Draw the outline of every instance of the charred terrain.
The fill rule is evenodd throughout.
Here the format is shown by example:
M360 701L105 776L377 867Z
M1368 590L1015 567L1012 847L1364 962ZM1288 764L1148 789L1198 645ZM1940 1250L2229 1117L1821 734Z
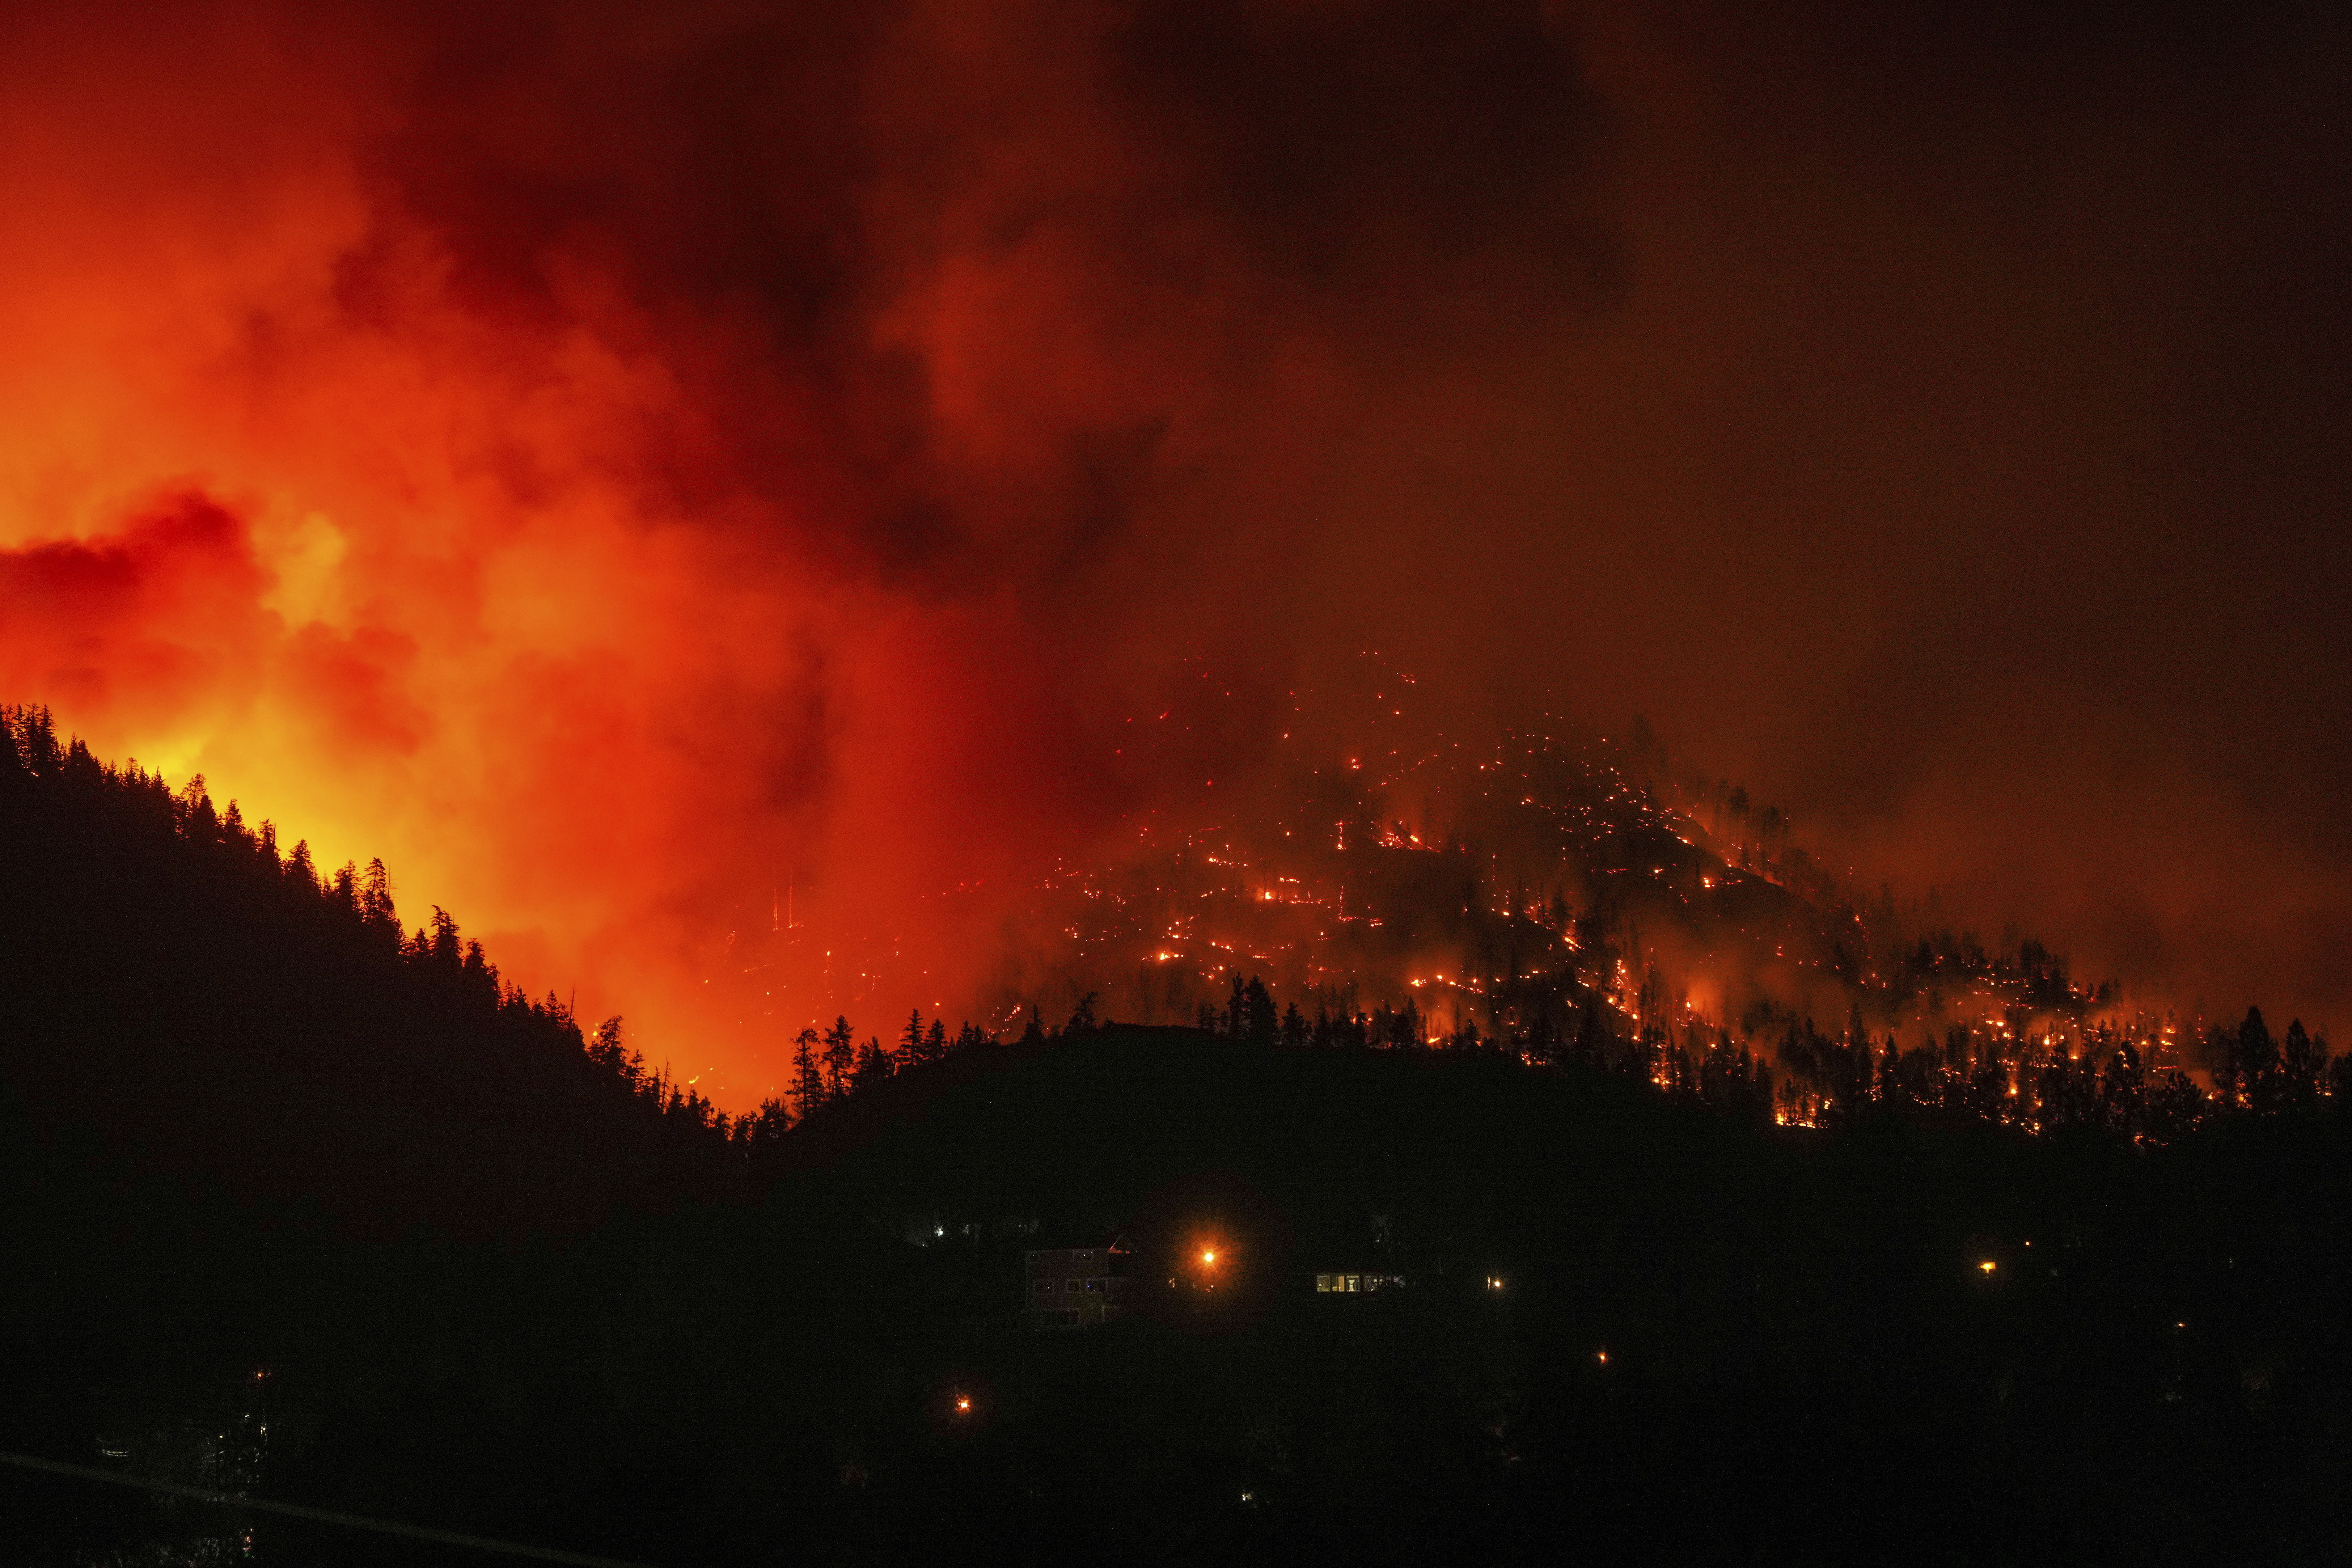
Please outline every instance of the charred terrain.
M520 996L444 913L404 934L379 869L324 873L194 789L110 768L17 712L0 773L0 1158L6 1161L0 1449L206 1491L209 1500L0 1467L10 1561L69 1563L497 1561L495 1556L240 1507L245 1497L648 1564L1039 1559L1106 1550L1139 1561L2140 1563L2338 1560L2352 1538L2350 1096L2319 1041L2249 1018L2212 1036L2213 1071L2170 1083L2047 957L1911 951L1933 986L2011 999L1971 1027L1905 1045L1892 983L1869 1003L1868 913L1771 902L1767 942L1810 921L1858 962L1853 1018L1829 1033L1802 1015L1724 1022L1643 991L1627 921L1580 881L1481 916L1476 846L1333 842L1352 910L1416 908L1373 882L1433 863L1454 879L1423 906L1507 949L1499 966L1452 969L1438 1007L1281 973L1278 932L1234 955L1222 1002L1175 1025L1101 1024L1092 1003L1010 1037L909 1024L861 1051L849 1024L807 1042L791 1100L730 1118L554 1000ZM1118 1244L1124 1318L1076 1333L1027 1328L1024 1250ZM1644 791L1651 899L1706 897L1740 866ZM1788 899L1789 858L1748 850L1748 877ZM1335 1270L1402 1283L1360 1295L1317 1289Z

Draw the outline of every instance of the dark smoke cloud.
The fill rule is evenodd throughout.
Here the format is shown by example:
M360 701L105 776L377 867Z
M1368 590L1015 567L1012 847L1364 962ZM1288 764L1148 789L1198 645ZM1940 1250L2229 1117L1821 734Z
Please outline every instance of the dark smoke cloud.
M1605 214L1610 113L1584 79L1569 28L1529 5L1438 9L1396 2L1329 7L1223 4L1137 5L1112 37L1116 78L1145 142L1171 148L1184 195L1233 226L1265 267L1349 297L1354 308L1412 315L1429 289L1431 268L1496 266L1528 288L1601 300L1621 287L1618 237Z
M874 983L865 1011L944 1003L992 963L993 915L940 889L1016 882L1056 854L1083 855L1175 786L1120 759L1116 731L1212 655L1276 694L1372 645L1450 688L1467 725L1559 697L1608 724L1634 710L1906 891L1930 884L1990 931L2012 918L2166 998L2346 1016L2352 663L2344 658L2346 25L2321 8L1412 5L1380 0L966 5L185 7L14 15L0 140L12 190L0 320L20 349L0 389L6 673L104 746L210 775L343 853L385 852L411 892L474 918L535 984L575 976L745 1093L822 986L795 971L757 1017L699 1000L780 880L865 944L935 954L915 994ZM65 563L128 584L88 623L68 615ZM1243 726L1194 760L1240 778L1264 739Z

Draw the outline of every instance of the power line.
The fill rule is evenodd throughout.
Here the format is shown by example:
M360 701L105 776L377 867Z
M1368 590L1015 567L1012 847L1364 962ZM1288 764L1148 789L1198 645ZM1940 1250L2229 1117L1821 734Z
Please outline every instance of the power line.
M29 1469L163 1493L220 1506L269 1512L315 1521L583 1568L644 1568L639 1564L557 1549L528 1545L287 1503L226 1494L211 1489L125 1475L104 1469L0 1450L0 1462Z

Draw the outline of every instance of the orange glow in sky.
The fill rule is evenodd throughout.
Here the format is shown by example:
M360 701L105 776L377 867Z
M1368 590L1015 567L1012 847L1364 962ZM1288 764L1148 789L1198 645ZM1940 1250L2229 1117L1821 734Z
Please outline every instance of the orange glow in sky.
M381 855L411 929L444 905L520 984L631 1018L635 1044L732 1110L782 1088L792 1035L840 1013L888 1039L912 1005L1000 1028L1024 991L1064 1017L1047 942L1007 926L1016 892L1183 793L1242 808L1284 723L1265 705L1140 755L1135 738L1203 650L1247 649L1276 694L1376 640L1478 721L1564 693L1609 725L1636 710L1852 847L1859 882L1939 891L1963 924L2030 926L2089 973L2321 1022L2347 1005L2352 847L2332 793L2352 763L2352 668L2326 637L2344 596L2343 447L2311 422L2341 380L2327 225L2272 230L2276 180L2343 190L2322 138L2279 135L2335 84L2248 68L2262 112L2221 92L2159 147L2142 130L2179 107L2166 74L2123 49L2096 114L2039 66L1974 106L1788 22L1655 26L1604 6L1482 10L1466 54L1422 49L1414 6L719 5L298 6L279 0L122 8L100 3L12 15L0 100L0 703L43 703L102 756L208 783L329 866ZM1360 737L1332 761L1370 781L1394 761Z

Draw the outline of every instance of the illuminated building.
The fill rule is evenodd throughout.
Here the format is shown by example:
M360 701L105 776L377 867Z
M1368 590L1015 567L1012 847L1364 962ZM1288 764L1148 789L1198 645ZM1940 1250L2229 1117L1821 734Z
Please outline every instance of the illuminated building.
M1401 1289L1407 1283L1402 1276L1385 1273L1342 1272L1339 1273L1319 1273L1315 1276L1317 1292L1344 1294L1373 1293Z
M1024 1252L1023 1316L1032 1329L1072 1329L1095 1327L1125 1315L1129 1287L1127 1266L1132 1255L1122 1236L1092 1245L1028 1249Z

